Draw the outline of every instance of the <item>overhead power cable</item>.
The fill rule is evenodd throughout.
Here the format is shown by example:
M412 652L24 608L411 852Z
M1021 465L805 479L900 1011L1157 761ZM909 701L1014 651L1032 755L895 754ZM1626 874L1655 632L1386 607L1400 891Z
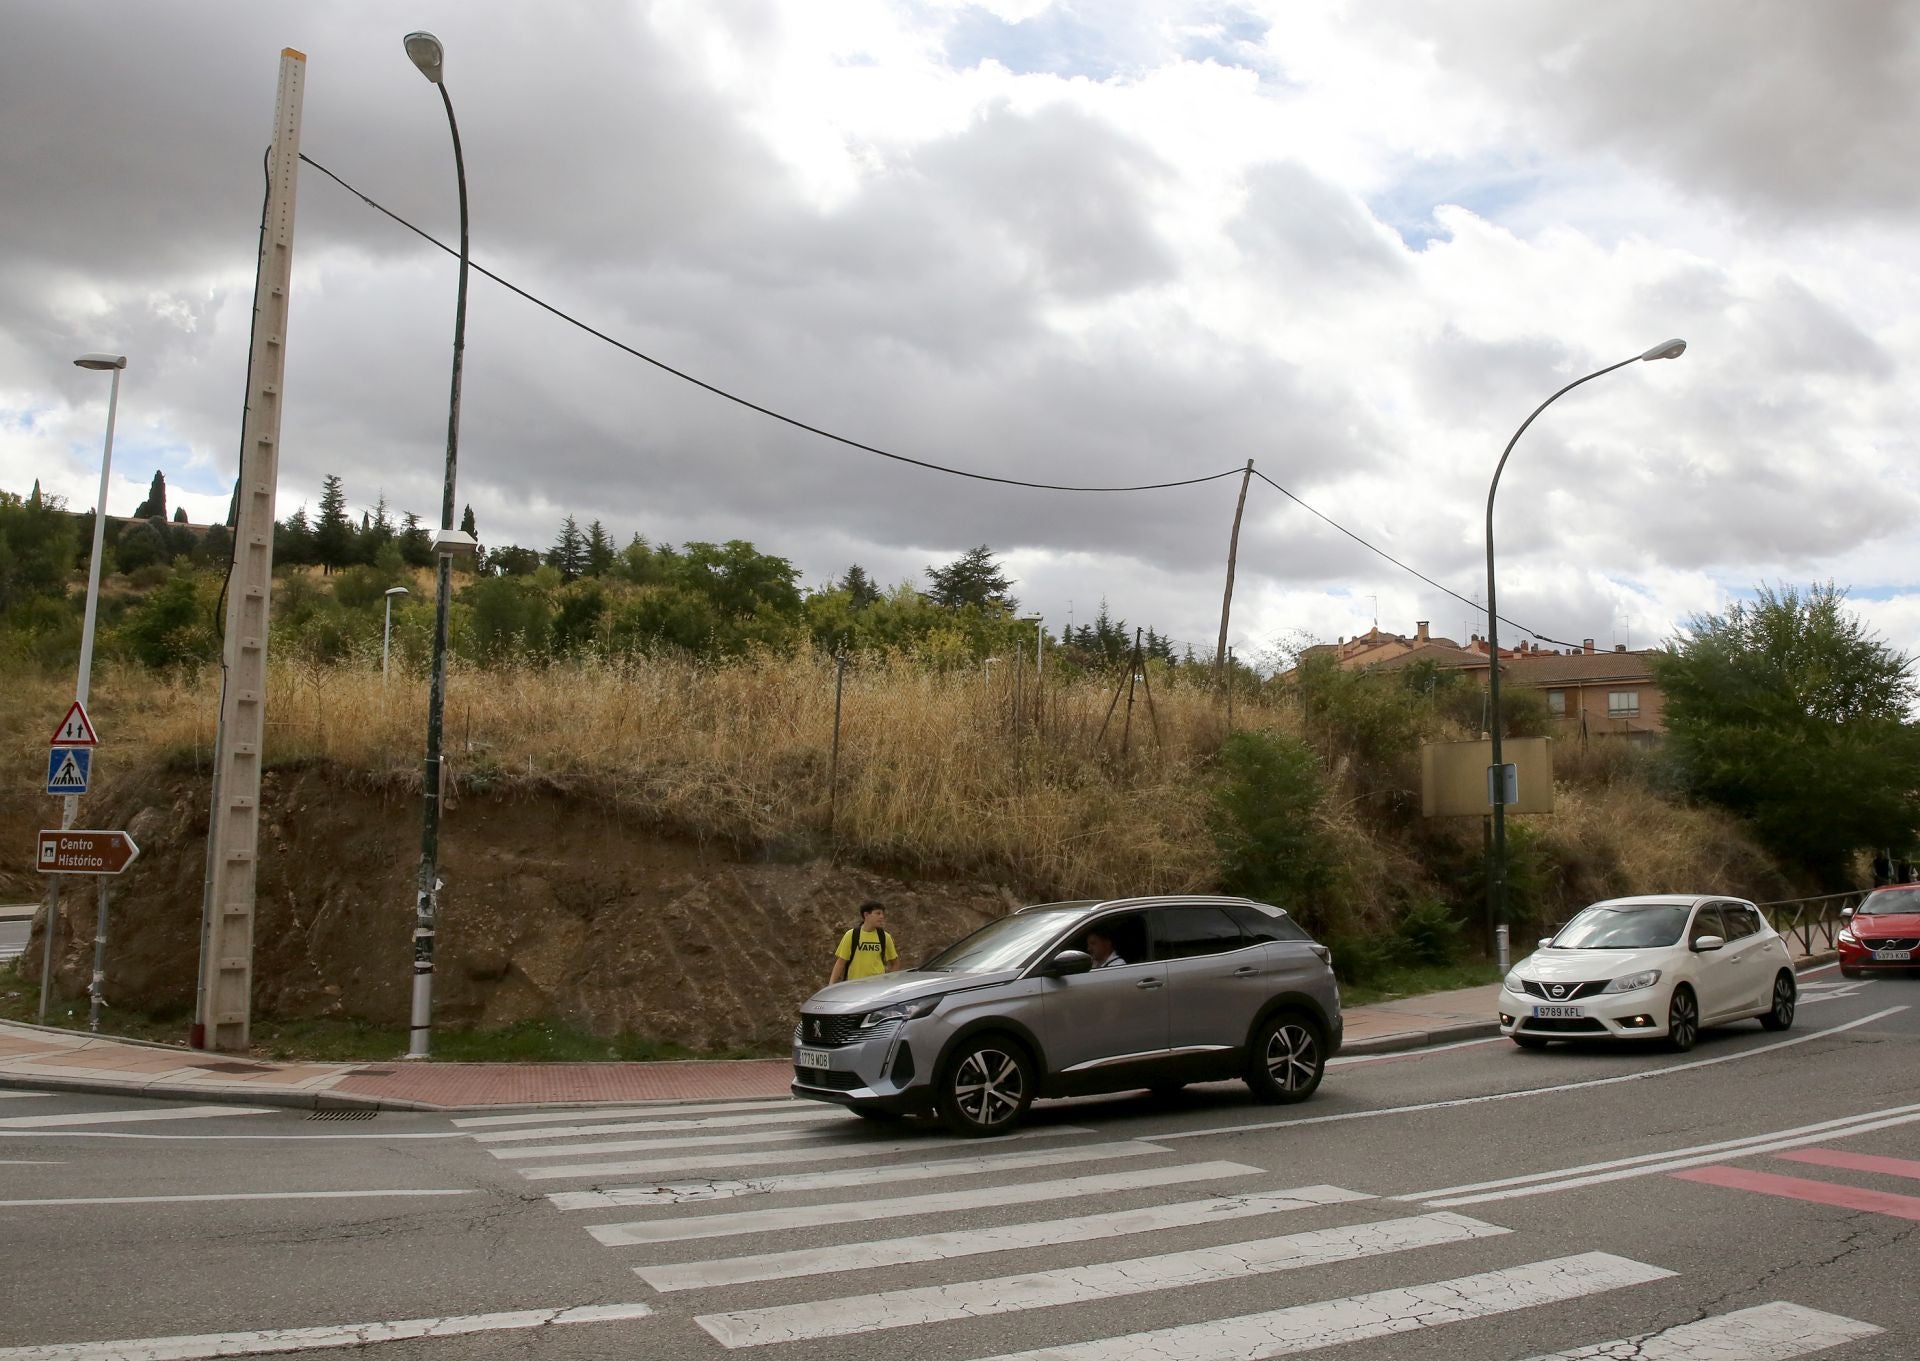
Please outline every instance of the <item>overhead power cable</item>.
M886 459L953 476L992 483L1041 490L1080 493L1127 493L1163 490L1200 484L1242 474L1239 466L1199 477L1146 484L1089 486L1044 483L980 473L903 455L839 434L788 415L710 383L643 352L602 331L470 260L469 267L529 302L581 330L662 371L735 404L814 435ZM457 256L459 252L371 197L303 152L301 159L382 214L448 254Z
M1350 530L1308 503L1255 467L1254 475L1300 507L1375 554L1452 598L1479 611L1485 611L1483 605L1445 586ZM1555 645L1570 648L1576 645L1543 634L1505 616L1495 615L1498 620L1511 626L1519 632Z

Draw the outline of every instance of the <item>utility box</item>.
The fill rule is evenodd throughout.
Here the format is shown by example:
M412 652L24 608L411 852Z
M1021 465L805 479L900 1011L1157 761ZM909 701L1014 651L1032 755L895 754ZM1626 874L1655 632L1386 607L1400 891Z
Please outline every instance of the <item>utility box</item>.
M1490 792L1491 740L1423 744L1421 793L1423 814L1429 817L1464 816L1483 817L1491 814ZM1549 813L1555 810L1550 738L1509 738L1502 741L1502 761L1516 767L1505 811L1513 813Z

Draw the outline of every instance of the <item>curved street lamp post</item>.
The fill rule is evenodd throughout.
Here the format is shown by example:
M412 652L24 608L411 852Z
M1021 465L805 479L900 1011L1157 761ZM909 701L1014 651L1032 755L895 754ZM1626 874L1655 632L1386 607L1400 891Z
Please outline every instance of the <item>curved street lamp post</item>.
M455 529L455 485L464 340L469 274L469 242L467 190L458 128L444 80L444 49L431 33L412 32L403 39L406 54L441 94L452 140L458 192L460 227L459 267L440 532L435 537L437 583L423 783L422 847L416 895L411 1016L408 1058L427 1058L429 1047L435 936L440 883L437 870L439 818L443 768L442 741L452 557L472 545L471 537Z
M1493 518L1494 504L1501 474L1519 438L1548 406L1574 388L1633 363L1679 357L1686 349L1686 341L1674 338L1640 354L1588 374L1564 386L1539 405L1520 426L1503 451L1488 491L1486 518L1487 596L1487 641L1489 656L1490 797L1492 809L1492 857L1488 879L1488 913L1494 927L1498 964L1503 973L1509 966L1509 934L1505 902L1506 872L1504 809L1507 795L1502 758L1502 729Z
M410 595L408 588L403 586L396 586L387 589L384 593L385 599L385 610L383 626L382 677L383 691L386 686L388 677L391 627L391 612L395 596Z

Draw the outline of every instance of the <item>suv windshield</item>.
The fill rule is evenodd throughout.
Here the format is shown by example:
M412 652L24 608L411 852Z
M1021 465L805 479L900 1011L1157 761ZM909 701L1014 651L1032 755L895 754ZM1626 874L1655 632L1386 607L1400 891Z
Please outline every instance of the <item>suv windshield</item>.
M1875 892L1868 895L1857 910L1857 914L1868 915L1920 912L1920 886Z
M920 971L987 973L1018 968L1027 963L1037 950L1067 926L1070 914L1065 911L1037 911L1003 917L986 925L921 965Z
M1688 908L1676 905L1637 905L1633 906L1594 906L1583 911L1553 939L1552 949L1634 949L1672 946L1678 942L1687 919Z

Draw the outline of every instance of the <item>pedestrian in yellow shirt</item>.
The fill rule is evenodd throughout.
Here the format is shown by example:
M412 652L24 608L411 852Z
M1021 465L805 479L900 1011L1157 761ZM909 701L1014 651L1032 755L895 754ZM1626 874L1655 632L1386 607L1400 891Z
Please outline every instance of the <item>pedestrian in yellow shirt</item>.
M900 966L894 942L884 928L885 906L877 901L868 901L860 907L860 926L843 933L836 949L828 981L829 986L845 980L855 980L898 970Z

